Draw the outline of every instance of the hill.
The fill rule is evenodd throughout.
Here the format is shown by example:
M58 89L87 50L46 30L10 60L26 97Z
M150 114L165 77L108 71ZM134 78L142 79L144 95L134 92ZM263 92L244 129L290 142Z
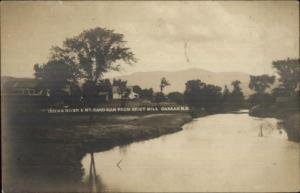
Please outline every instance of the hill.
M185 89L185 84L188 80L199 79L206 83L213 84L219 86L223 88L226 84L230 90L231 88L231 82L235 80L241 81L241 87L245 95L248 95L252 93L248 86L250 79L250 75L245 73L239 72L212 72L201 69L195 68L191 69L178 71L164 71L142 72L138 72L128 75L120 76L115 78L120 78L128 81L128 85L138 85L144 88L152 88L156 91L159 91L159 86L161 78L164 77L172 84L165 88L165 93L176 91L183 92Z

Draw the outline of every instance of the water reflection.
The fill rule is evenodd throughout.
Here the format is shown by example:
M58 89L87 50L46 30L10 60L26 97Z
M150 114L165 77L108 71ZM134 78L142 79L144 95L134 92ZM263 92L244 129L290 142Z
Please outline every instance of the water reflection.
M127 145L123 145L119 147L119 151L121 155L123 155L127 154L127 151L130 146L130 144L125 144Z
M59 141L49 138L46 131L51 132L51 128L45 128L45 119L40 120L35 117L34 118L22 117L19 116L7 121L2 125L2 149L3 191L6 192L81 192L85 191L85 185L82 181L84 171L80 162L85 153L81 144L69 141Z
M222 114L199 118L185 125L183 131L142 142L133 143L128 146L116 147L108 151L93 154L93 160L97 166L96 171L101 172L102 179L105 184L105 191L112 192L214 192L238 192L293 191L299 189L299 146L295 143L287 141L287 135L278 125L278 120L271 118L256 119L246 114ZM85 171L89 170L90 157L86 156L82 161Z
M95 163L94 158L94 153L90 153L91 160L90 163L90 167L88 181L88 191L93 193L94 192L103 192L105 188L104 184L102 183L101 176L99 175L97 175Z
M29 119L23 120L19 118L4 126L2 130L3 149L3 192L76 192L131 191L141 192L150 191L154 192L181 191L239 191L243 190L252 191L278 191L291 189L300 183L296 182L300 177L296 172L299 167L299 159L297 155L299 147L287 141L286 133L280 128L276 127L277 119L255 119L245 114L226 114L200 118L185 125L183 131L158 138L117 147L109 151L94 153L103 148L102 143L96 144L84 144L72 141L59 141L54 138L49 138L48 132L52 132L54 128L44 128L45 120Z
M27 117L15 116L11 116L2 126L2 168L3 188L4 192L103 192L105 188L95 164L93 151L102 145L87 144L72 140L60 140L54 135L61 135L61 132L68 132L66 128L62 129L50 124L45 124L47 120L46 118L31 116ZM85 155L90 155L90 171L84 172L81 161ZM88 179L83 177L88 175Z

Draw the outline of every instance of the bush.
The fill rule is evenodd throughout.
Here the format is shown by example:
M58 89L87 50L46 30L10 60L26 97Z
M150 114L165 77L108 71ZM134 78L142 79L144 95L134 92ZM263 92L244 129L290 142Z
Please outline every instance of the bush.
M165 96L162 92L159 92L155 94L154 97L154 102L158 103L166 101L166 97Z
M264 106L268 106L274 104L275 100L273 96L271 94L267 93L254 93L256 94L252 94L249 98L248 101L252 107L255 106L259 105Z
M168 94L167 97L169 101L174 102L178 104L183 104L184 102L184 97L182 93L178 92L172 92Z

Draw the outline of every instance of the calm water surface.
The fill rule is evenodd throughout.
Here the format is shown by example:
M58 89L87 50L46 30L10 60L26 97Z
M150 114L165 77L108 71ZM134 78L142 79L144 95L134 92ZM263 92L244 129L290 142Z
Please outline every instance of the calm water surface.
M196 192L217 191L227 192L234 191L255 192L284 191L300 191L299 144L287 141L287 134L277 126L277 120L273 118L257 118L251 117L247 114L219 114L195 119L183 127L183 131L142 142L133 143L127 146L119 147L104 152L94 153L96 172L101 178L105 191L142 192L183 192L192 191ZM84 179L88 178L91 156L86 154L82 161L85 172Z

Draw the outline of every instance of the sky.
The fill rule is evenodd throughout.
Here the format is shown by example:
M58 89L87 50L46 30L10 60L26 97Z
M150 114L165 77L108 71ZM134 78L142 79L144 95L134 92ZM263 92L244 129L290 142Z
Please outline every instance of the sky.
M165 70L166 71L174 71L192 68L199 68L216 72L238 71L253 74L273 74L272 61L282 59L299 57L299 3L295 1L233 1L229 2L221 1L169 1L165 2L153 1L122 1L106 2L92 1L88 2L78 1L69 2L65 1L48 2L5 2L1 1L1 76L33 77L33 64L47 62L51 46L60 46L66 38L75 36L84 30L99 27L116 30L115 32L124 34L127 44L135 54L139 61L131 66L122 64L122 72L110 72L106 76L114 76L140 72Z

